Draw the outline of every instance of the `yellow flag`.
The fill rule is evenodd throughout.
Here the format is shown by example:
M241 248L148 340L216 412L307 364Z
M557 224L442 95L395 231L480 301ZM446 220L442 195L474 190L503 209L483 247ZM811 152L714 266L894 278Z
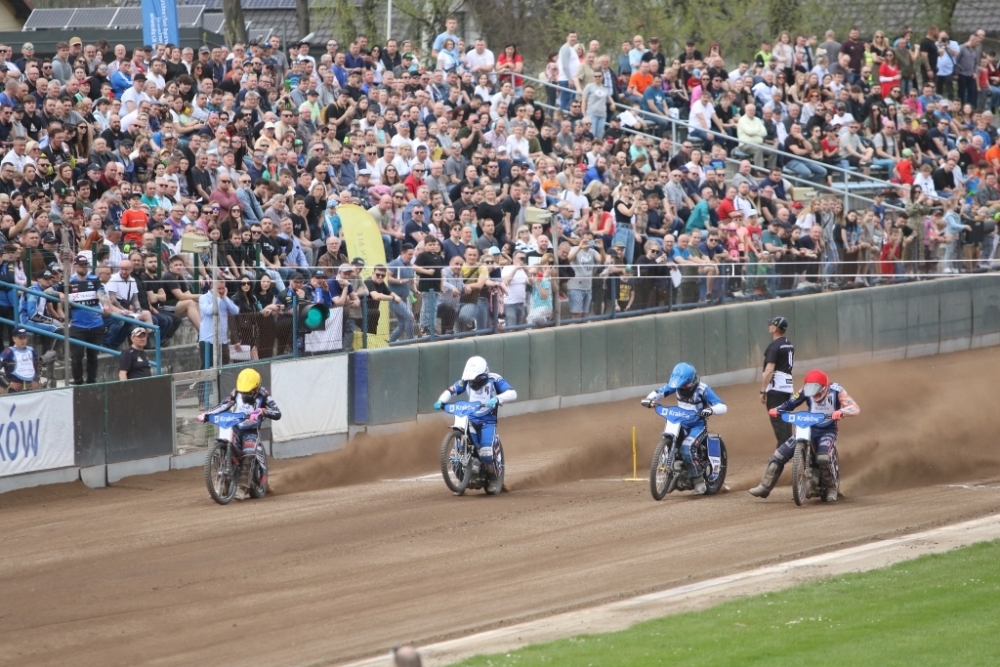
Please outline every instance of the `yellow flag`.
M337 206L337 212L342 224L344 240L350 259L363 258L365 266L360 275L366 279L370 277L374 266L387 264L381 233L375 220L364 208L353 204ZM389 311L387 302L379 302L379 309L377 334L368 334L368 348L387 347L389 335ZM361 349L361 340L355 340L355 349Z

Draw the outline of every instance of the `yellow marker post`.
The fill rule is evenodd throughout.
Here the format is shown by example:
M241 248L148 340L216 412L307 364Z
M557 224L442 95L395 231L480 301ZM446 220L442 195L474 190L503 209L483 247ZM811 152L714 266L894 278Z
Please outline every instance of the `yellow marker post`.
M632 446L633 468L633 475L629 478L623 478L623 481L645 482L645 479L637 477L637 459L636 436L636 429L634 425L632 428Z

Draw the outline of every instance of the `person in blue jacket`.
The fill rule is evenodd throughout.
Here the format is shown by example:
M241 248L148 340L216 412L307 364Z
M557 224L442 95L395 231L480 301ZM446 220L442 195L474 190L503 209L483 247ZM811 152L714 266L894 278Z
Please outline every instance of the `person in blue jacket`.
M493 446L496 436L497 413L499 406L516 400L517 392L503 377L495 373L490 373L486 360L479 356L473 356L467 362L460 380L444 391L434 405L435 410L442 410L445 402L462 393L467 393L470 402L480 402L483 408L469 417L469 424L474 427L470 430L470 436L480 455L480 460L487 473L488 493L498 493L496 486L499 482L493 458Z
M682 362L675 366L666 385L650 393L641 403L644 407L652 408L659 399L676 393L678 407L697 412L700 418L688 429L685 439L681 445L681 454L688 467L689 476L694 484L694 495L703 495L707 489L704 474L691 454L692 447L705 429L707 416L727 413L727 406L707 384L701 382L695 368L690 363Z

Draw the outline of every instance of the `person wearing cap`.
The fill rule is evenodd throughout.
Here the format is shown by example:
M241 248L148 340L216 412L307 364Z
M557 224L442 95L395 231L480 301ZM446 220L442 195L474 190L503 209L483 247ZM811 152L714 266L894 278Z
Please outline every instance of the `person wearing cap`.
M0 353L0 389L5 393L15 393L38 388L41 360L33 348L27 345L29 334L26 328L19 326L14 329L12 334L13 344Z
M85 254L78 254L74 261L74 275L70 277L68 300L74 306L87 306L88 309L74 307L70 309L70 336L75 339L82 340L100 347L104 341L105 329L103 316L110 313L110 301L103 285L96 274L89 272L89 257ZM84 354L87 358L86 371L86 384L93 384L97 382L98 359L98 350L74 344L71 348L71 367L74 384L78 386L84 384ZM62 290L61 284L55 289Z
M785 335L789 322L784 316L776 316L768 322L768 331L773 339L764 352L763 372L760 393L761 401L769 410L789 400L794 390L793 381L794 347ZM791 425L778 418L770 417L771 425L779 446L791 438Z
M147 329L138 326L129 333L129 347L120 353L118 379L122 381L139 378L152 377L151 365L145 350L149 337Z
M352 280L354 278L355 268L352 264L344 262L339 265L336 276L328 279L324 271L317 271L318 281L323 283L321 288L329 295L331 307L356 307L360 305L360 300L355 290ZM347 328L346 322L349 318L344 317L345 333ZM348 346L345 340L345 348Z
M59 336L63 336L63 329L62 322L54 316L61 316L61 304L47 300L44 295L56 296L57 292L52 286L57 283L57 272L47 269L35 275L35 284L27 291L23 293L20 303L20 318L22 322L26 322L33 326ZM43 352L41 363L46 364L56 358L55 346L56 342L49 338L42 338L42 345Z

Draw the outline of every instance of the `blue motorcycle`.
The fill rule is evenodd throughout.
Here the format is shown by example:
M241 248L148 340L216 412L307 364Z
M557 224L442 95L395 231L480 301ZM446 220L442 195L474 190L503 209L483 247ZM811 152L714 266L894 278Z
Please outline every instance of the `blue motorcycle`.
M655 412L666 420L662 438L654 452L650 473L650 490L654 499L658 501L674 490L690 490L695 487L688 473L688 466L681 456L681 446L692 427L697 426L702 419L697 412L679 407L656 405ZM691 448L692 457L703 472L707 488L706 495L713 495L721 491L724 485L727 467L727 450L720 435L707 432L707 422Z
M825 498L826 488L819 468L816 464L816 455L815 444L811 432L813 426L831 420L829 415L804 411L783 413L779 414L782 420L793 425L795 446L792 462L792 483L793 499L797 506L801 506L807 499L815 497ZM839 490L839 467L835 462L833 467L836 477L836 483ZM831 455L836 456L835 447Z
M441 453L441 471L448 488L457 495L462 495L469 488L474 489L485 488L489 494L489 487L486 472L480 461L480 448L477 448L470 434L470 417L483 409L483 404L476 402L459 401L443 405L443 410L455 417L453 426L442 442ZM496 487L499 494L503 487L505 463L502 445L498 435L492 446L492 452L499 482Z
M241 477L246 480L245 489L252 498L263 498L267 491L267 482L260 482L263 472L255 454L244 456L242 448L236 439L236 433L233 427L248 418L247 414L228 412L223 412L218 414L208 415L205 421L217 425L220 430L215 444L208 454L204 468L205 482L212 499L219 504L226 505L232 501L240 487Z

